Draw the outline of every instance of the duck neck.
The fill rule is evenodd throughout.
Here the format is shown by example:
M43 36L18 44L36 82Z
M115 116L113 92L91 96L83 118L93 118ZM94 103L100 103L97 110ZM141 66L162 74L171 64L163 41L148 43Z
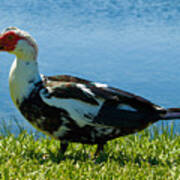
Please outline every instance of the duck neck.
M35 83L36 83L42 80L39 73L37 61L35 60L23 60L16 58L12 64L9 76L9 84L11 97L16 106L22 102L24 102L22 101L28 97L28 96L32 91L35 87Z

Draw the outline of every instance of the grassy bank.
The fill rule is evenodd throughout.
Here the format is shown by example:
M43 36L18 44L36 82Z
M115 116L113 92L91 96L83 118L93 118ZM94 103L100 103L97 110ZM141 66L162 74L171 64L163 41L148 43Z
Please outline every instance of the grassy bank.
M1 136L0 145L0 179L36 179L40 180L51 179L70 179L82 179L86 180L99 179L122 179L126 180L131 179L154 179L160 179L164 180L169 179L177 180L180 179L180 136L172 133L166 127L161 134L157 128L153 128L153 131L146 130L138 134L116 139L109 142L105 147L105 153L100 156L96 161L89 157L90 154L92 156L95 151L96 146L83 145L76 143L71 143L64 158L58 153L59 143L52 139L41 137L37 139L34 135L30 135L23 131L16 137L10 133Z

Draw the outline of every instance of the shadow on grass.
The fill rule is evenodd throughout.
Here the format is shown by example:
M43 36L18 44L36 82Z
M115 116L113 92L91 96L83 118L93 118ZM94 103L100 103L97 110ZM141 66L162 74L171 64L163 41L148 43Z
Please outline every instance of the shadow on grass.
M120 152L118 157L117 158L117 154L118 153L109 155L109 154L105 152L100 154L97 158L91 157L90 156L88 153L84 152L81 151L83 150L79 150L72 154L66 154L64 155L60 153L54 153L49 150L48 151L47 153L34 152L33 150L30 151L26 153L28 154L28 158L34 159L35 159L41 164L43 164L49 162L49 161L53 163L58 164L63 162L67 160L69 160L73 161L73 164L76 164L78 162L85 162L91 160L95 164L102 164L114 161L118 162L121 167L127 166L125 165L130 162L139 166L140 167L141 167L145 164L143 163L146 162L151 166L165 165L171 167L173 166L174 162L167 160L162 160L157 157L153 157L149 156L145 160L143 156L139 154L135 158L126 155L121 152ZM27 158L27 157L23 157L26 158Z
M69 160L73 160L75 164L78 161L84 162L88 160L88 159L92 159L87 155L89 154L83 153L80 151L76 152L76 154L70 155L68 154L67 156L66 154L64 155L60 153L54 153L49 150L47 150L48 152L46 153L36 152L33 150L27 150L26 154L24 158L25 159L35 159L41 164L47 163L47 162L51 161L53 163L58 164L64 161Z

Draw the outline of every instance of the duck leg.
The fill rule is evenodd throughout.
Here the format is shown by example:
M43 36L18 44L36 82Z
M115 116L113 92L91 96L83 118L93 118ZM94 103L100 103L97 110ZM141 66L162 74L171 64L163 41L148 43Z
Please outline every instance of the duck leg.
M96 151L94 156L96 157L100 155L100 153L102 153L104 149L104 144L98 144Z
M65 151L66 151L68 146L68 142L64 141L60 141L62 142L60 143L61 145L61 149L60 147L59 153L63 154L64 156Z

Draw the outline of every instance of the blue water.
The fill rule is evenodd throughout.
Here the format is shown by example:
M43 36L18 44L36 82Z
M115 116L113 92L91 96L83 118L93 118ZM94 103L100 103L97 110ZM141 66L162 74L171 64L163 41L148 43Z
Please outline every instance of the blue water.
M180 107L180 20L180 4L179 0L100 0L36 0L0 0L0 30L10 26L16 26L31 33L38 43L39 47L39 66L41 73L48 75L63 74L69 74L96 81L107 83L112 86L132 92L142 96L157 104L167 107ZM8 73L14 56L4 53L0 53L0 119L4 119L8 123L13 124L12 116L16 116L24 125L27 130L32 128L20 115L15 108L10 98L8 86ZM180 121L174 121L175 125L175 131L180 133Z

